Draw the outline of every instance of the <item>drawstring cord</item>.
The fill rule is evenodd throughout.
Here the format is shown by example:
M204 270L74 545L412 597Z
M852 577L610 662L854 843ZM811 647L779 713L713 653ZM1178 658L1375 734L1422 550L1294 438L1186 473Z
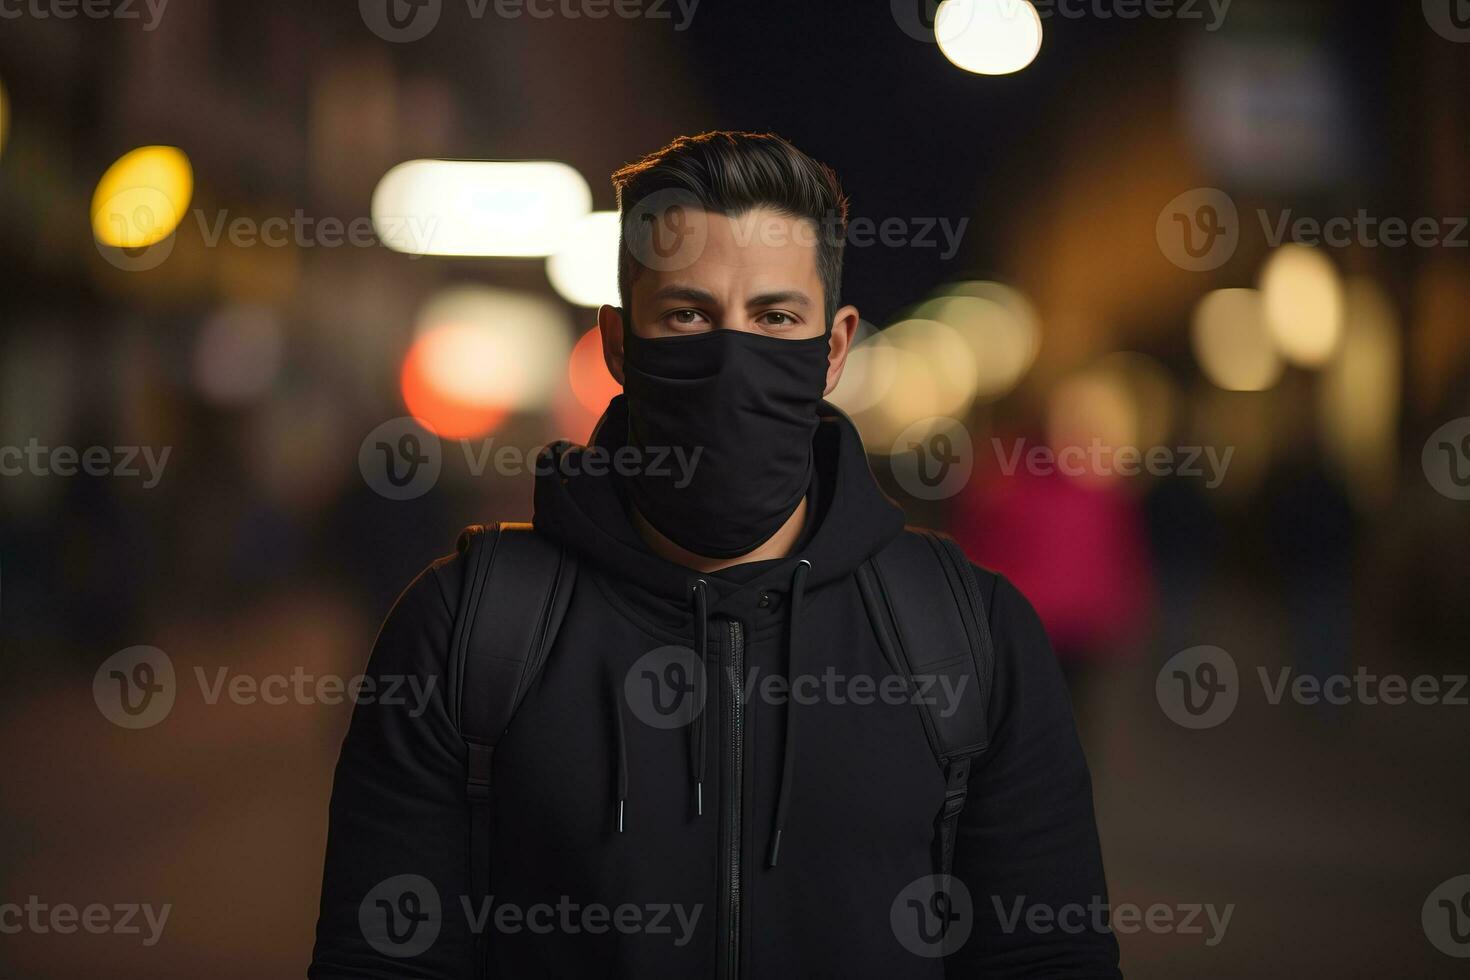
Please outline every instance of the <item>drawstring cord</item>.
M812 566L810 561L801 559L792 575L787 644L787 698L785 706L785 736L779 789L767 864L770 869L776 867L789 805L796 748L794 702L791 690L793 679L798 676L797 662L800 620L806 578Z
M806 579L812 567L810 560L801 559L792 574L790 608L787 624L787 700L785 706L785 732L779 789L767 862L767 867L776 868L789 806L796 749L794 699L790 694L792 680L797 677L798 652L800 648L800 622ZM703 815L703 789L707 752L707 729L704 708L708 644L708 583L700 578L691 589L695 615L697 668L693 672L693 692L689 730L689 758L696 816ZM629 792L628 750L622 691L613 694L617 759L617 832L625 831L625 807Z
M624 833L624 811L629 787L627 742L626 738L623 699L621 691L614 691L613 698L615 721L617 753L617 795L618 799L617 812L617 832Z
M707 668L707 640L708 626L707 603L707 582L703 579L698 579L692 589L696 615L695 628L696 632L697 664L693 674L695 688L691 702L690 743L689 747L691 774L695 789L695 816L703 816L703 796L702 792L706 761L705 685L705 675Z
M704 711L708 622L707 582L700 578L691 590L696 611L697 663L692 673L693 687L690 700L689 739L690 773L694 789L694 806L697 817L703 814L703 783L706 766L707 741ZM625 831L625 809L629 787L628 751L623 691L609 680L609 693L614 712L617 759L617 832Z

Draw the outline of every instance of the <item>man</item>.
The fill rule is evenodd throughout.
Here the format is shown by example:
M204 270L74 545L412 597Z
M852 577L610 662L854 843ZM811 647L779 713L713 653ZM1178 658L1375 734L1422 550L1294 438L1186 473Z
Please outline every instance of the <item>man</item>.
M710 133L677 141L614 175L622 214L621 305L598 311L606 362L626 392L611 403L589 447L554 446L538 473L533 539L578 568L574 586L542 604L511 596L536 574L469 548L430 567L401 597L380 633L367 673L386 684L407 675L433 694L426 706L364 702L356 710L337 769L313 978L622 977L1119 977L1086 766L1057 666L1033 609L1003 578L960 561L976 615L955 612L966 590L918 589L933 562L909 575L873 575L904 542L939 542L904 531L901 512L878 491L852 423L821 400L838 382L860 317L838 300L847 206L832 172L773 135ZM481 643L493 647L478 663L512 663L517 644L503 634L466 641L458 623L530 619L546 650L517 665L514 714L485 740L466 735L466 718L506 693L471 681ZM946 623L939 685L926 685L911 663L937 654L903 647L901 634ZM942 748L953 718L981 726L963 753Z

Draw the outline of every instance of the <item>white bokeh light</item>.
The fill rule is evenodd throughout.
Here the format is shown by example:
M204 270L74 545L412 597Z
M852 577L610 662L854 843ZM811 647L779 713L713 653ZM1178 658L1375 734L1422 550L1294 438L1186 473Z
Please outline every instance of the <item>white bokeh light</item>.
M1042 21L1035 7L1026 0L944 0L935 12L935 34L940 51L957 67L976 74L1003 75L1019 71L1029 65L1039 53L1043 34Z
M384 245L396 251L424 255L533 257L549 255L561 245L572 226L590 212L592 194L584 178L568 164L552 161L487 161L415 160L396 165L381 179L373 195L371 207L374 229Z
M593 212L577 222L571 229L562 245L547 260L547 276L553 287L567 301L579 306L596 307L605 304L615 305L619 304L618 275L619 216L617 212Z

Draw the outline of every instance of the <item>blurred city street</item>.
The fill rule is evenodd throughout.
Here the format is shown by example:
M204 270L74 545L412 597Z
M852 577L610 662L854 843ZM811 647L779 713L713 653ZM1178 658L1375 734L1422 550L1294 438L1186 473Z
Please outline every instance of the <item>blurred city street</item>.
M1470 728L1465 709L1447 706L1426 713L1385 706L1318 715L1256 697L1221 727L1180 738L1154 698L1154 666L1142 661L1112 673L1095 689L1085 741L1092 767L1113 903L1235 906L1223 941L1207 946L1214 930L1201 913L1196 934L1120 933L1125 976L1146 979L1323 976L1350 978L1458 976L1457 967L1424 941L1419 907L1455 855L1464 855L1470 790L1463 776L1463 747ZM118 980L158 977L157 956L169 956L167 975L239 978L298 975L310 951L332 764L348 712L344 706L227 706L218 718L202 700L179 701L166 724L170 736L138 749L140 734L111 727L98 715L83 678L31 678L45 695L5 718L0 737L16 754L7 768L2 860L11 893L174 904L165 946L154 952L130 936L26 936L6 939L6 976L83 976L101 961ZM307 671L355 671L372 631L336 597L325 594L278 598L228 623L180 625L165 638L183 668L187 650L211 650L207 663L230 663L259 675L293 671L308 651ZM1238 609L1239 590L1221 582L1199 623L1241 654L1241 666L1284 664L1283 646L1270 609ZM227 650L216 647L221 625L233 639Z
M605 363L597 309L618 303L619 219L610 173L680 135L720 129L778 133L838 172L851 203L842 298L863 316L832 404L854 420L876 480L913 522L951 533L974 561L1006 575L1037 608L1067 681L1089 763L1124 975L1131 979L1464 977L1470 950L1470 165L1470 23L1463 0L1411 3L944 0L832 6L761 0L291 3L0 2L0 740L0 980L302 977L311 959L334 765L352 710L350 688L396 595L470 523L532 520L534 460L553 440L585 441L620 387Z

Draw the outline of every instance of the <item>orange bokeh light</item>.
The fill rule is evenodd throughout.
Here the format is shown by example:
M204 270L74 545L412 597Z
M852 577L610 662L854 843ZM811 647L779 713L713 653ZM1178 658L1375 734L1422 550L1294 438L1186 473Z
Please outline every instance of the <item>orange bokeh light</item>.
M432 334L427 334L415 341L405 358L400 377L402 397L410 414L429 430L441 438L456 439L472 438L489 433L505 419L508 413L506 409L496 405L471 403L454 397L436 385L427 367L430 355L427 342L432 342Z
M583 408L597 416L603 413L611 399L622 392L622 387L611 375L604 360L599 329L594 326L577 341L569 359L569 382L574 395Z

